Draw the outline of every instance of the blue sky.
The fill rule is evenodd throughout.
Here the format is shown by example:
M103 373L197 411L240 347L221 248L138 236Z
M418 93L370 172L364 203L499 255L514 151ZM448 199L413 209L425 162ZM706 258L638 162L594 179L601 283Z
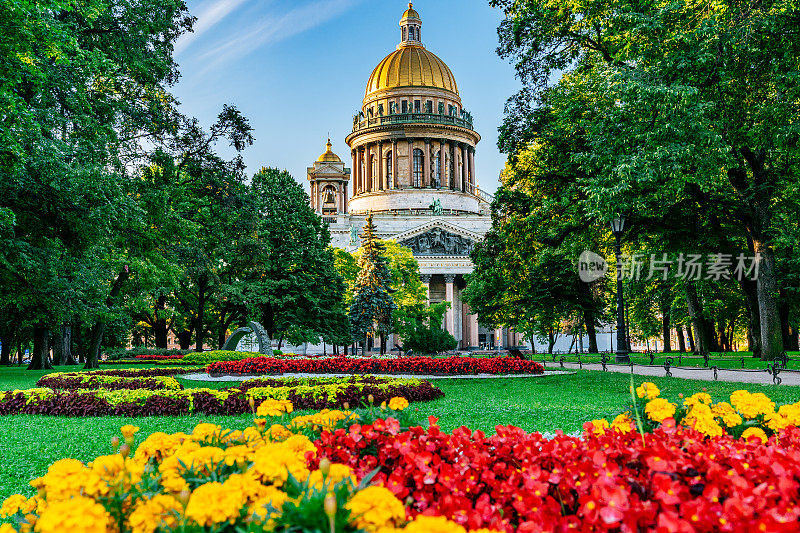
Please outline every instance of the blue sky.
M399 43L399 20L408 3L397 0L188 0L191 13L198 18L194 33L183 36L176 46L176 57L183 77L174 89L184 113L198 118L208 127L226 102L235 105L251 120L257 142L243 154L250 175L264 165L288 169L297 180L306 184L306 168L322 153L329 132L336 152L347 162L350 153L343 141L352 126L352 117L361 104L367 80L374 66ZM497 38L496 29L502 15L490 7L487 0L422 0L413 3L423 19L423 43L447 63L455 75L465 108L474 113L476 130L483 136L475 154L479 186L491 193L496 189L505 158L496 147L497 129L501 122L505 101L520 88L511 66L496 55Z

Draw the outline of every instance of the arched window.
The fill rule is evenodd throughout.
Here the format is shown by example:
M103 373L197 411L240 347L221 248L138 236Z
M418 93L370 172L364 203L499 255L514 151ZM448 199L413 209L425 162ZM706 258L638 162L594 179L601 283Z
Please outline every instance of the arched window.
M322 194L322 214L327 215L336 214L338 210L336 203L336 190L332 185L328 185L323 188Z
M413 186L417 188L421 187L422 177L423 179L424 157L424 152L420 149L414 149L413 154Z
M386 171L388 188L391 189L393 188L392 159L392 152L388 151L386 154Z
M405 26L403 29L403 39L404 41L407 40L407 29Z

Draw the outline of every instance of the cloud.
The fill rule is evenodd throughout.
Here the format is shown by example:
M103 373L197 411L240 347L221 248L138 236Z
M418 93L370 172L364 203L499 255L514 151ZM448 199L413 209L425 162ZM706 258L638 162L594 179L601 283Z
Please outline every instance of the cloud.
M236 36L219 43L196 58L204 64L203 73L222 63L234 61L253 52L259 48L274 43L279 42L314 28L339 15L357 4L361 0L318 0L309 4L294 8L282 14L273 14L256 20L238 32Z
M242 4L249 0L215 0L202 4L198 10L197 20L191 33L184 34L178 41L175 46L175 53L180 54L205 32L220 22Z

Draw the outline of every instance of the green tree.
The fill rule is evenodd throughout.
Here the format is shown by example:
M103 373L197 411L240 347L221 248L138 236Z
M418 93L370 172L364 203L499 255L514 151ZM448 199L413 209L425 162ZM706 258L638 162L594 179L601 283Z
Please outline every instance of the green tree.
M233 303L245 306L252 317L261 322L271 339L286 339L293 343L341 340L342 331L331 329L335 326L344 329L344 283L334 267L334 256L330 246L330 234L322 219L313 212L307 195L302 188L287 172L271 168L264 168L253 177L247 200L241 208L243 213L242 230L234 254L230 259L234 268L241 273L240 281L230 294L238 299Z
M372 214L370 213L366 220L362 237L361 254L358 260L359 271L355 284L353 297L349 311L349 317L352 335L357 339L363 339L363 350L366 354L369 338L373 338L377 335L384 336L392 331L392 316L397 306L394 302L391 292L391 276L385 255L385 246L376 237Z
M795 3L779 0L758 4L627 4L530 2L491 0L507 15L500 28L500 54L512 59L526 88L510 102L504 141L518 144L535 131L535 108L547 100L561 121L569 122L585 134L588 149L574 159L586 173L589 212L601 220L617 211L654 215L670 208L688 187L726 196L735 207L726 215L740 226L755 253L760 254L760 274L756 285L763 359L775 359L783 350L778 304L780 300L775 244L781 231L775 224L787 202L783 191L792 190L797 180L800 80L794 74L800 66L800 43L795 34L799 12ZM554 85L557 73L564 73Z

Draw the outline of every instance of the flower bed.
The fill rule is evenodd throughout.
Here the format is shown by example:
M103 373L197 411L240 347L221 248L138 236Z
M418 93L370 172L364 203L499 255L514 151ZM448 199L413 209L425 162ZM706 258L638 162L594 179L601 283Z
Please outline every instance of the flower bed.
M800 402L781 406L776 409L776 404L763 393L751 393L746 390L734 391L730 397L730 403L722 400L714 404L711 396L704 390L684 398L683 394L678 395L678 403L674 403L663 397L657 386L650 382L645 382L635 389L635 411L639 416L643 431L650 431L664 424L672 425L681 424L697 430L707 436L720 436L726 434L736 437L745 436L756 436L766 443L768 437L789 426L800 426ZM628 411L618 416L616 420L631 423L633 414ZM601 430L610 425L606 419L592 421L594 426Z
M134 450L136 427L122 427L125 443L115 455L99 457L87 466L69 458L51 465L46 475L31 482L38 496L13 495L3 502L0 517L13 520L0 533L66 531L78 523L84 532L260 531L267 530L414 533L581 531L797 531L800 520L800 429L789 425L763 443L757 435L737 439L729 435L710 437L690 427L664 421L653 432L640 434L631 423L619 418L612 429L587 422L582 438L557 434L553 440L512 427L497 427L493 436L461 427L450 434L441 431L431 416L428 428L408 427L407 400L392 397L386 406L358 412L328 411L298 417L289 401L267 400L257 408L254 428L233 432L211 424L199 424L190 435L153 433Z
M50 388L39 388L20 391L0 392L0 415L21 414L34 414L72 416L140 416L183 415L193 413L235 415L248 412L250 399L261 400L270 398L288 400L301 409L322 409L349 405L353 407L368 405L370 400L379 403L399 395L413 401L429 401L443 396L443 392L426 381L413 379L395 379L355 376L348 378L333 378L248 380L236 386L224 389L195 388L191 389L152 389L137 385L155 378L121 378L116 389L99 388L91 391L85 388L54 390ZM63 379L58 384L75 384ZM124 383L130 384L126 389Z
M259 357L238 361L211 363L206 370L213 375L250 375L296 373L398 374L439 375L512 374L542 374L545 370L540 363L501 357L487 358L453 357L444 358L418 357L375 359L339 357L322 359L302 358L284 360L284 359Z
M282 412L291 411L291 405L268 401L257 410L276 414L284 424L267 426L266 419L255 419L255 425L243 431L232 431L210 424L199 424L191 434L153 433L134 448L138 427L122 426L123 444L115 437L115 454L97 457L87 465L73 459L63 459L51 465L46 474L30 483L39 493L35 496L12 495L2 502L0 517L12 521L0 527L0 533L22 532L57 533L76 531L83 533L118 533L257 531L334 531L345 533L372 531L424 533L437 531L459 533L464 529L439 517L419 517L409 523L403 503L385 488L357 482L348 467L321 462L313 469L308 465L317 452L311 440L301 432L316 427L331 427L359 416L348 412L328 412L285 420ZM391 402L399 410L408 404L399 397ZM387 416L403 414L390 408L379 410Z

